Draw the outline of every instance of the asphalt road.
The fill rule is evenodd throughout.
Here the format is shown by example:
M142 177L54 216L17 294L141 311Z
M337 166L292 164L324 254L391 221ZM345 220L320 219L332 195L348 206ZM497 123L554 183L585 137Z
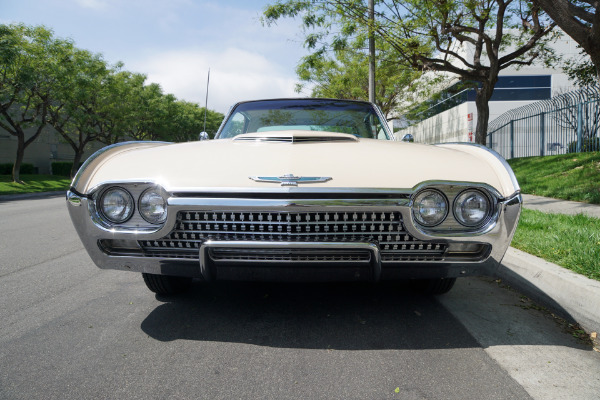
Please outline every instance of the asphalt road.
M84 250L70 222L63 198L0 202L0 399L9 399L329 399L597 399L600 392L600 354L567 333L553 319L517 294L490 280L474 278L461 279L450 294L438 298L419 295L402 285L311 284L287 285L228 283L205 284L197 282L190 293L174 299L158 298L147 290L139 274L96 269Z

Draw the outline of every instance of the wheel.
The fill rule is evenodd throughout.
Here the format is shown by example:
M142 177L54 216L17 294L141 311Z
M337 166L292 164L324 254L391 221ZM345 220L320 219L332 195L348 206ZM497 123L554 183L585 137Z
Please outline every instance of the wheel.
M441 278L437 279L428 279L422 280L421 285L421 289L424 293L428 294L437 295L444 294L450 291L456 282L456 278Z
M142 273L144 281L149 290L157 294L164 295L172 295L182 293L188 290L191 286L192 278L152 274L146 273Z

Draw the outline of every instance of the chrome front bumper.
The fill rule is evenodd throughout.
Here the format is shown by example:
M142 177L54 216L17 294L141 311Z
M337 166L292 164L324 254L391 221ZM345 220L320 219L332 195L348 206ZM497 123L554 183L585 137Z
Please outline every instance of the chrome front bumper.
M68 209L74 225L85 247L95 264L101 268L169 275L197 277L207 280L216 279L256 279L299 280L364 279L373 280L411 278L437 278L492 274L500 263L511 241L520 215L522 199L518 192L498 203L496 222L473 234L427 234L413 224L408 198L342 200L296 199L292 200L183 197L171 197L168 201L169 212L166 223L153 231L131 229L124 231L107 229L94 220L93 206L87 197L68 191L67 196ZM422 241L444 242L449 245L455 244L478 243L489 245L485 256L473 261L450 257L440 261L417 261L383 262L378 242L355 242L243 241L207 240L200 243L197 259L187 259L163 257L147 257L142 254L112 253L101 245L101 241L110 240L133 241L158 240L168 235L176 226L178 212L211 210L228 211L250 210L259 212L330 211L358 208L367 211L396 211L402 213L404 229L413 237ZM369 258L346 261L302 260L288 261L250 260L216 259L210 255L220 249L251 249L255 251L313 251L333 250L338 252L361 250L369 253Z

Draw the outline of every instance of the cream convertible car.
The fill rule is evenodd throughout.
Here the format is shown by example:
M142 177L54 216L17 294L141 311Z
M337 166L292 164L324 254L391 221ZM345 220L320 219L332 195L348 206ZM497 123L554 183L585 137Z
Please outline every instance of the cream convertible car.
M498 154L484 147L465 144L424 145L393 140L380 110L368 102L321 99L279 99L237 103L228 113L214 140L175 144L159 142L128 142L107 147L92 155L80 169L67 196L69 214L91 259L101 268L141 272L149 290L161 294L172 294L188 289L193 278L209 280L365 280L416 279L428 293L444 293L451 289L457 277L493 273L507 250L517 224L521 208L520 188L509 166Z

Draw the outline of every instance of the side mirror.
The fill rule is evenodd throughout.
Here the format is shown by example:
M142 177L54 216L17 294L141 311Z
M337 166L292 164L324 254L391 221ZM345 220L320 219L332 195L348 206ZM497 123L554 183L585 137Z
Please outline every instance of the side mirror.
M209 136L207 132L201 132L199 135L199 141L208 140L209 138Z
M405 134L401 140L401 141L406 142L414 142L414 136L411 134Z

